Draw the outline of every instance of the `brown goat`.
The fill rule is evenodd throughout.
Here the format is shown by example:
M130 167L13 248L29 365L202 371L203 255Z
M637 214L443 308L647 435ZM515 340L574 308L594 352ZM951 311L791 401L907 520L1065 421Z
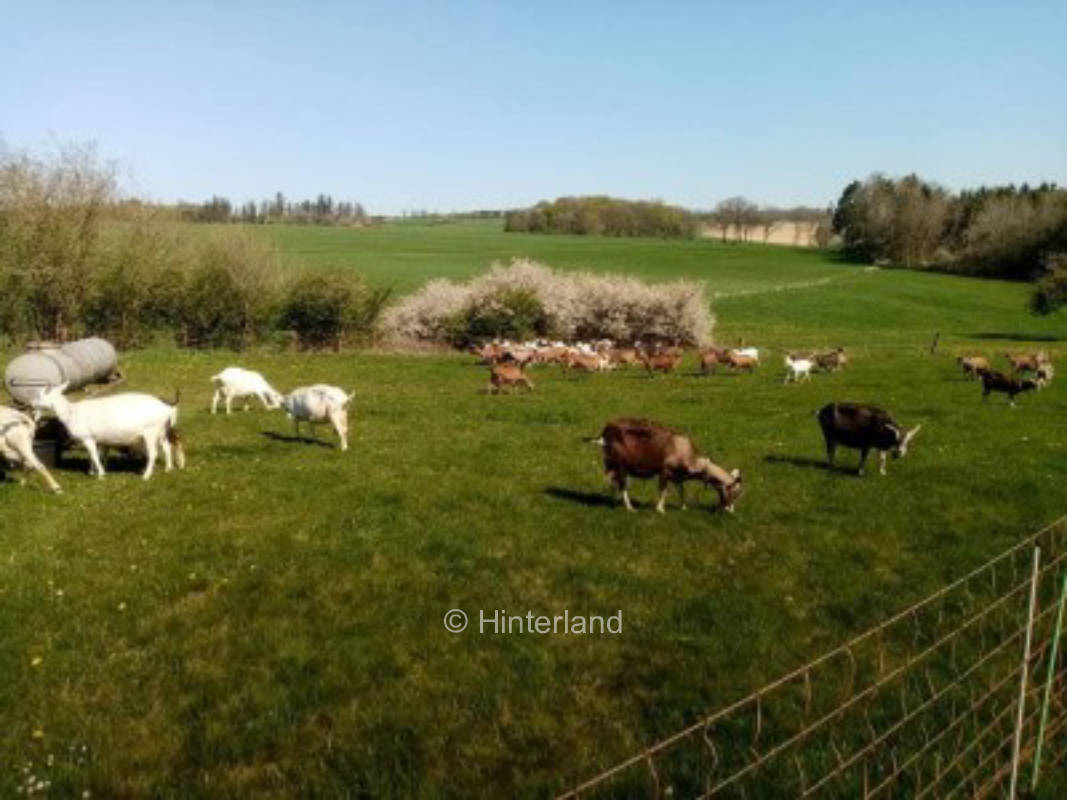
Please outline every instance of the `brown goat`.
M758 360L750 356L741 355L729 350L727 357L727 365L737 369L743 369L750 372L758 366Z
M699 357L699 361L701 372L706 375L709 371L714 374L717 367L728 363L728 357L729 351L724 348L709 347L700 351Z
M1048 362L1047 354L1043 351L1036 353L1004 353L1005 356L1011 364L1013 371L1017 372L1028 371L1036 371L1041 364Z
M639 353L636 349L632 348L612 348L609 352L609 360L614 365L622 365L627 366L639 364L641 361Z
M678 366L682 359L681 352L666 351L652 354L642 354L641 359L650 377L657 370L665 374L671 372Z
M814 359L818 368L830 371L835 371L847 365L848 359L843 347L839 347L835 350L816 354Z
M990 368L989 360L983 356L962 356L957 358L957 363L963 371L965 375L972 375L977 378L984 372L988 371Z
M533 391L534 385L526 376L522 365L507 361L499 361L490 365L490 381L487 392L491 395L499 392L505 387L511 389L517 385L524 385L528 391Z
M688 480L700 480L718 493L722 508L730 512L742 489L740 470L727 471L700 454L690 438L654 421L634 418L617 418L606 423L598 442L603 448L606 477L621 494L626 510L633 511L627 488L628 478L659 478L659 496L656 509L659 513L665 513L665 500L669 483L674 482L678 489L681 507L685 509L684 482Z
M579 370L591 372L602 371L605 367L605 363L602 356L579 353L569 353L564 364L565 368L569 370Z

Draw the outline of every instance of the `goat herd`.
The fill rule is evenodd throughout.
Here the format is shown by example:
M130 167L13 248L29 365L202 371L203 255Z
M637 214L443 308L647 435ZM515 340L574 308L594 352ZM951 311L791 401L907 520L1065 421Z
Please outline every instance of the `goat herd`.
M89 454L91 474L105 475L100 449L114 448L141 452L147 457L144 480L152 476L158 453L162 453L166 470L184 466L185 457L177 431L177 397L172 403L144 393L125 393L70 402L64 395L67 384L43 389L32 402L32 415L0 405L0 457L17 466L38 471L53 492L61 489L33 451L39 415L49 411ZM743 486L740 469L726 470L702 455L689 437L652 420L626 417L608 421L596 442L602 447L606 474L628 510L633 510L627 490L628 478L659 478L658 512L664 512L667 489L674 482L684 509L684 482L697 479L719 494L721 508L731 512ZM534 387L525 370L532 364L557 364L567 371L595 372L640 365L650 374L672 372L682 361L684 352L675 345L619 347L609 340L592 343L532 342L517 345L500 341L470 349L490 370L489 394L521 386L532 392ZM274 389L260 373L231 366L210 379L215 389L210 412L215 414L221 401L229 415L234 400L257 398L267 410L284 409L299 433L299 422L314 424L329 423L338 435L341 450L347 450L348 407L353 395L326 383L300 387L284 395ZM828 403L816 413L831 466L838 445L860 450L859 475L871 449L879 450L881 474L886 474L886 455L903 456L920 426L905 431L880 407L851 403ZM980 379L985 399L992 392L1006 393L1013 408L1016 394L1046 386L1053 378L1053 365L1044 351L1034 354L1006 354L1013 374L993 370L985 355L960 356L956 361L966 374ZM785 383L810 380L814 371L838 371L849 362L843 347L823 352L795 352L785 355ZM697 351L699 372L712 375L719 367L750 372L760 365L758 348L739 346L733 349L708 347Z
M660 495L655 509L663 514L668 485L675 482L684 509L684 481L697 479L719 493L722 508L730 512L742 489L740 470L727 471L701 455L688 437L660 423L638 418L620 418L608 422L597 442L603 447L606 477L621 494L626 509L633 510L627 491L628 477L659 478ZM609 340L570 345L560 342L533 341L520 344L499 341L469 349L490 371L489 394L520 386L532 392L534 387L525 370L533 364L557 364L567 371L597 372L632 366L643 366L651 378L656 371L670 373L680 365L685 351L675 345L662 345L619 347ZM853 403L828 403L815 414L825 441L828 462L832 466L838 445L860 450L858 472L861 476L870 449L879 450L881 474L886 475L886 456L902 457L922 425L904 431L883 408ZM984 400L992 392L1006 393L1013 408L1016 394L1048 385L1053 376L1053 367L1045 351L1034 354L1005 354L1012 367L1012 376L993 370L985 356L962 356L957 360L965 372L981 378ZM791 352L785 355L785 383L810 380L814 371L838 371L849 362L843 346L825 352ZM714 374L718 367L751 372L760 364L759 349L740 345L735 348L706 347L697 351L697 363L701 374ZM1034 378L1022 377L1026 372L1034 372Z
M142 477L147 481L153 473L158 453L162 452L166 471L185 465L185 456L177 430L177 396L172 403L149 394L131 392L70 402L64 395L66 383L44 389L32 400L32 415L0 405L0 455L10 463L39 472L50 488L57 493L62 490L33 451L38 419L43 412L51 412L68 434L86 449L90 460L90 473L102 477L106 474L99 451L114 448L143 453L148 461ZM353 396L335 386L320 384L296 388L286 396L274 390L260 373L231 366L211 378L215 389L211 410L214 414L221 399L229 415L234 399L247 399L257 396L268 410L283 408L299 433L299 422L309 422L314 436L316 423L330 423L338 435L341 450L347 450L347 408Z

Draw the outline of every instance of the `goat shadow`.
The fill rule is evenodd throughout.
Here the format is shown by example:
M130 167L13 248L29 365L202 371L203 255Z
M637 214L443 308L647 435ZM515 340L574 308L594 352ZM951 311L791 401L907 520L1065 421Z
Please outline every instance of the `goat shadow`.
M274 431L261 431L263 436L272 440L287 443L301 443L309 445L315 445L328 448L334 448L334 443L327 440L303 436L282 434Z
M147 458L144 454L131 454L113 450L109 455L99 454L106 473L111 474L141 474L146 470ZM66 452L52 464L45 465L50 470L62 473L75 473L90 474L91 461L87 454L71 454ZM160 455L156 461L155 469L162 471L165 467L165 460Z
M574 490L562 487L550 486L545 489L544 493L552 497L592 507L612 507L621 506L621 501L612 497L606 492L600 492L594 493ZM631 500L635 506L640 504Z
M1034 333L1018 332L1013 333L1005 332L982 332L969 334L968 338L992 340L1028 342L1056 342L1067 341L1067 337L1059 336L1055 334L1032 332Z
M825 458L819 459L809 457L769 454L764 457L764 462L773 464L777 463L820 470L842 474L857 476L858 461L857 466L849 467L837 463L830 465Z

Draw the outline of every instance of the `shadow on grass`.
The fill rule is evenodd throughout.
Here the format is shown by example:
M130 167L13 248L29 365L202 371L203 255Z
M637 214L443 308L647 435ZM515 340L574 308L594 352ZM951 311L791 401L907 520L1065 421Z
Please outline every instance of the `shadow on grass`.
M304 436L281 434L273 431L262 431L262 435L272 440L281 442L292 443L301 443L311 445L316 445L321 447L334 448L334 443L326 440L313 438Z
M821 470L829 472L834 472L856 476L857 474L856 467L843 466L839 464L829 465L826 460L807 457L771 454L764 457L764 463L778 463Z
M127 454L113 449L107 458L101 452L101 461L106 473L132 473L139 474L144 472L148 461L144 455L136 454ZM71 455L66 453L54 464L47 465L48 469L63 473L75 473L90 474L90 460L87 455ZM155 469L162 471L166 464L161 455L156 462Z
M1028 341L1053 342L1060 342L1067 341L1067 337L1046 333L1037 333L1015 332L1011 333L1003 332L982 332L970 334L968 338L1023 342Z
M606 492L593 493L552 486L544 489L546 495L591 507L621 507L621 502L617 501ZM635 506L641 505L631 500Z

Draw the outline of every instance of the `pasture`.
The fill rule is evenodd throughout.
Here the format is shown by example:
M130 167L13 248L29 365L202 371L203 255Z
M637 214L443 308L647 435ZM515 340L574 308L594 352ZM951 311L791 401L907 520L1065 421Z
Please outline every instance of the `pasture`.
M124 354L129 387L170 396L178 385L188 469L142 480L115 460L106 480L89 478L79 454L53 473L66 492L53 498L35 477L0 487L0 794L11 796L33 773L55 796L134 797L354 796L543 796L562 790L831 647L1009 546L1067 510L1067 382L1021 396L1014 411L1000 395L983 404L979 386L956 370L955 354L1045 348L1060 364L1067 355L1066 321L1028 316L1023 285L848 266L817 252L754 246L505 235L484 224L349 231L315 228L265 229L295 258L359 269L374 283L409 290L430 276L461 277L518 254L555 266L631 272L645 278L697 277L725 295L713 303L721 342L741 338L768 351L757 374L697 375L692 353L676 373L649 379L641 369L581 376L535 366L534 393L486 397L487 370L461 354L194 352L161 347ZM582 441L619 414L648 416L686 431L720 465L742 469L746 486L735 515L709 512L710 494L691 485L685 512L671 493L665 517L653 513L654 483L636 483L634 515L610 503L597 448ZM284 414L253 407L230 417L210 415L210 376L231 363L262 371L280 391L321 380L353 391L348 451L293 437ZM878 402L904 425L924 424L907 457L857 479L855 451L838 451L839 470L827 470L813 411L831 400ZM623 614L619 635L478 634L476 615L497 609L522 614ZM790 348L846 346L852 363L844 370L785 387L782 354ZM465 609L473 625L460 635L446 632L441 619L452 608ZM937 353L927 352L935 330L942 335Z

